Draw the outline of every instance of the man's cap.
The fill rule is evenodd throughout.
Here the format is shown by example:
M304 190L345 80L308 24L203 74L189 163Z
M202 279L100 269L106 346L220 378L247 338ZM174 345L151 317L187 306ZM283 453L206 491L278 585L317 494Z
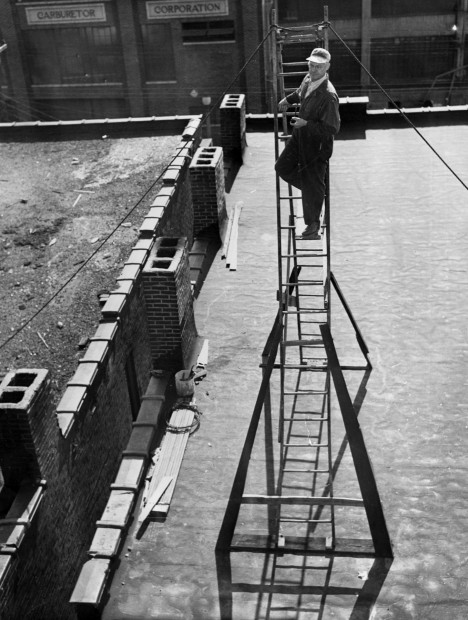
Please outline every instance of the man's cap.
M330 62L331 56L329 52L324 48L314 48L311 54L306 60L315 62L321 64L325 63Z

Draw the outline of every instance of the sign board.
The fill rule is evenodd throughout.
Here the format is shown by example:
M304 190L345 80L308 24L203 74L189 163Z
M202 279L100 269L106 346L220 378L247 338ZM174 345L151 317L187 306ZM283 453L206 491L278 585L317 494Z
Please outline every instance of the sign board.
M147 19L173 19L191 17L209 17L224 16L229 14L228 0L217 0L209 1L207 0L197 1L177 0L165 1L154 0L146 2Z
M103 22L107 21L105 6L102 2L89 4L76 4L29 6L25 6L26 20L29 25L57 24L74 23Z

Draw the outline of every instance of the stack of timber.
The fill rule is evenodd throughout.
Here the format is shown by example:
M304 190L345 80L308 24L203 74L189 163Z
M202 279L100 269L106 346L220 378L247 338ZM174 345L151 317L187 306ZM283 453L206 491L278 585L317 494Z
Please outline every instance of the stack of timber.
M222 258L226 258L226 266L232 271L237 270L237 252L238 230L239 219L243 206L243 202L239 201L235 205L230 214L224 231L220 231L223 239Z
M149 517L163 517L167 516L184 455L189 436L189 430L194 421L195 414L193 410L184 408L182 403L179 408L172 412L169 422L169 426L165 433L162 445L158 451L157 458L148 488L144 495L138 520L139 526Z

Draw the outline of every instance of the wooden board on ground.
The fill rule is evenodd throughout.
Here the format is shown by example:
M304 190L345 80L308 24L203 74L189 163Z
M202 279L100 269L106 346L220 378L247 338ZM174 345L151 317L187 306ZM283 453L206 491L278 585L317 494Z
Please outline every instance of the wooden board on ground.
M234 215L235 208L233 208L230 213L228 218L224 220L220 227L220 235L222 242L221 258L226 258L232 227Z
M171 477L171 481L166 487L162 494L153 505L150 512L150 516L162 515L167 514L175 488L189 436L189 431L181 432L173 432L169 427L165 434L158 460L156 463L148 492L148 501L156 491L161 481L166 477ZM174 411L170 417L169 424L174 427L190 427L194 420L195 412L189 409L184 409L182 404L181 408Z
M239 219L243 205L244 203L240 202L235 205L234 212L232 227L226 258L226 266L231 270L237 270L237 252L238 230Z
M197 359L196 367L204 367L207 365L208 361L208 351L209 343L208 339L205 339Z
M165 476L159 481L158 485L153 493L149 495L147 500L139 515L138 520L137 531L150 514L156 504L167 489L167 488L172 481L172 476Z

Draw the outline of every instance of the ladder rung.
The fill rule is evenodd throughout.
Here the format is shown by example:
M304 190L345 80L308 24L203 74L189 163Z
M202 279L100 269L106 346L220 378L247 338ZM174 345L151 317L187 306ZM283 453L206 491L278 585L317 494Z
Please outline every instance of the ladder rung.
M322 611L322 607L297 607L297 605L275 605L268 608L274 613L278 611L284 612L285 611L292 611L297 618L298 611L304 611L308 614L310 619L310 614L317 614ZM289 582L294 584L297 582Z
M302 199L302 197L300 196L289 195L287 196L281 196L280 194L280 199L283 200L287 200L296 199L294 200Z
M284 392L284 395L325 395L329 392L321 390L320 390L303 390L305 391L300 391Z
M283 287L292 286L323 285L323 280L297 280L299 281L294 281L283 283L282 284ZM318 310L325 311L325 309L316 309Z
M275 569L298 570L304 571L304 567L301 562L301 565L286 564L286 565L275 564ZM317 565L311 566L313 565L307 565L307 570L314 570L325 571L329 570L329 566L321 566ZM297 608L295 607L292 609L294 610Z
M287 417L289 418L283 418L284 423L285 422L322 422L327 420L329 418L325 417L317 418L297 419L293 417L291 418Z
M329 470L313 469L283 469L282 472L285 473L316 473L316 474L320 473L324 473L329 474L330 472Z
M317 257L314 255L311 255L307 253L304 254L296 252L297 253L289 254L282 254L281 257L284 258L313 258ZM301 267L305 267L309 266L316 267L323 267L323 265L305 265L301 264ZM301 248L301 252L303 251ZM323 256L325 255L322 255L319 257Z
M290 61L292 62L283 62L281 63L283 67L288 66L302 66L307 65L307 61L293 61L295 62Z
M323 411L306 411L296 410L294 413L294 415L314 415L321 416L323 415Z
M294 444L287 443L283 444L284 447L293 448L299 448L306 447L317 448L328 447L328 443L321 444L305 443L300 443Z
M311 347L317 345L322 345L323 347L323 340L321 339L317 339L315 340L289 340L282 342L282 346L286 347L293 346L298 346Z
M315 371L319 370L321 371L326 369L326 366L322 366L307 364L284 364L283 363L282 368L289 370Z
M281 522L285 522L306 523L332 523L332 519L312 519L285 517L280 517L279 520Z
M328 370L328 366L310 366L298 367L290 365L286 366L279 364L274 364L272 369L279 370L283 369L292 370L302 370L306 372L323 372ZM266 368L268 365L264 363L259 364L259 368Z
M294 315L301 314L313 314L326 313L326 310L312 309L301 309L299 310L283 310L282 313L285 314L296 314Z
M297 72L280 72L276 75L283 77L298 76L305 76L307 73L307 71L301 71Z

